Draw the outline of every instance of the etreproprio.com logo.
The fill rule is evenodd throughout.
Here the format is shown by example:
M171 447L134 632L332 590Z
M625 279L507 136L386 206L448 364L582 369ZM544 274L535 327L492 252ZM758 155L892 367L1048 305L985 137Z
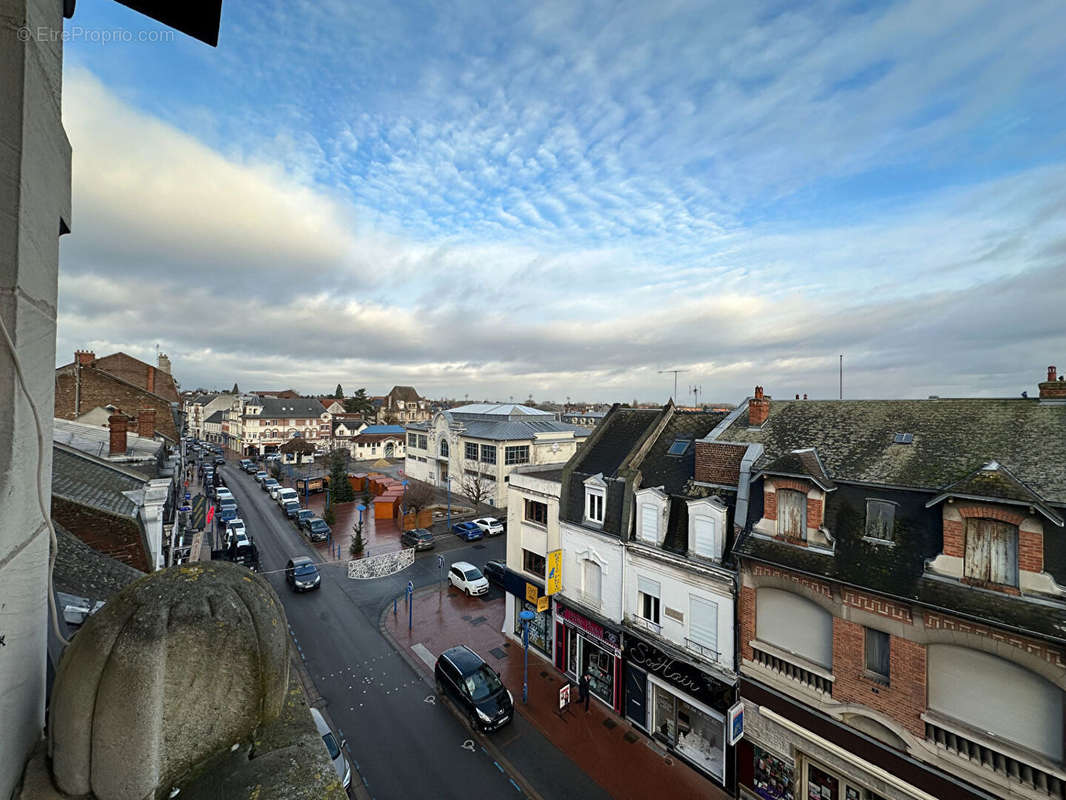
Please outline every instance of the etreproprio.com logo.
M174 30L142 30L136 31L120 28L112 29L88 28L81 26L73 25L59 30L45 26L21 26L16 33L20 42L86 42L96 44L125 43L160 43L174 41Z

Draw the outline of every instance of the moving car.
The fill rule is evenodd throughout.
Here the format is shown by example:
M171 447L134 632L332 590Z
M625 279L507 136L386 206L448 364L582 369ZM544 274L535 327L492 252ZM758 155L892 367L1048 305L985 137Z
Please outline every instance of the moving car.
M504 533L504 526L499 520L493 517L484 517L473 520L473 523L479 527L485 535L490 536L499 535Z
M315 516L312 516L301 521L301 525L308 531L309 537L312 541L325 541L329 536L331 529L325 521Z
M483 538L484 534L479 526L472 522L461 522L453 525L452 530L459 537L467 541L475 541Z
M299 502L294 500L290 500L282 505L282 510L286 517L290 519L295 519L298 513L301 509Z
M457 646L444 651L438 658L434 669L435 683L437 694L448 696L468 718L473 729L487 731L495 730L510 722L514 713L514 697L503 684L498 673L489 666L476 652L465 646Z
M413 546L416 551L430 549L434 547L434 538L431 532L422 528L418 528L406 531L401 534L401 544L404 546Z
M321 576L314 562L308 556L298 556L289 560L285 570L286 580L295 592L309 591L320 587Z
M310 711L316 727L324 742L338 776L346 790L350 788L351 778L351 770L343 751L346 744L346 740L341 740L339 746L335 735L329 727L322 715L317 709L311 707Z
M506 571L506 566L502 561L496 560L490 560L483 565L482 572L487 580L504 588L504 583Z
M448 574L449 580L452 585L464 592L469 596L478 596L486 593L490 587L488 581L476 566L468 562L460 561L453 563Z

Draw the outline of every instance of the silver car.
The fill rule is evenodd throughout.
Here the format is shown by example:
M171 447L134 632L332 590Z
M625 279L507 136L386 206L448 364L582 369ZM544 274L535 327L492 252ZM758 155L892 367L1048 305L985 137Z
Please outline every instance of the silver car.
M346 745L346 740L340 740L340 744L322 715L317 709L311 707L310 711L318 733L321 735L338 776L342 781L343 785L346 790L350 787L351 779L351 770L342 748Z

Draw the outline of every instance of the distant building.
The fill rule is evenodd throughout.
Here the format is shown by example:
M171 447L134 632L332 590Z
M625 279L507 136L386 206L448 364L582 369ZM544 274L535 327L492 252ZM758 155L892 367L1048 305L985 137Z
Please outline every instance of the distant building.
M432 414L429 408L428 401L420 396L412 386L394 386L386 396L373 398L379 423L390 424L402 424L429 420Z
M311 443L320 446L329 442L329 425L330 415L317 398L266 397L244 394L225 417L223 434L228 448L246 455L258 455L277 452L282 444L293 438L301 437Z
M401 459L405 457L405 430L403 426L395 425L376 425L362 428L351 440L349 448L353 457L360 460L369 460L381 458L392 459Z

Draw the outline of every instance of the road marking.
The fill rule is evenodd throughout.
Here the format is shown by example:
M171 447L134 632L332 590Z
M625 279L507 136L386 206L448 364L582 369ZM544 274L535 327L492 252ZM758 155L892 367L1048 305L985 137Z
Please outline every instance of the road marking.
M435 667L435 656L421 643L416 643L411 648L418 657L431 668Z
M475 752L475 744L473 740L466 739L461 746L462 748L471 752Z
M436 700L436 696L431 694L427 696L424 700L425 703L432 704L430 705L435 704Z

